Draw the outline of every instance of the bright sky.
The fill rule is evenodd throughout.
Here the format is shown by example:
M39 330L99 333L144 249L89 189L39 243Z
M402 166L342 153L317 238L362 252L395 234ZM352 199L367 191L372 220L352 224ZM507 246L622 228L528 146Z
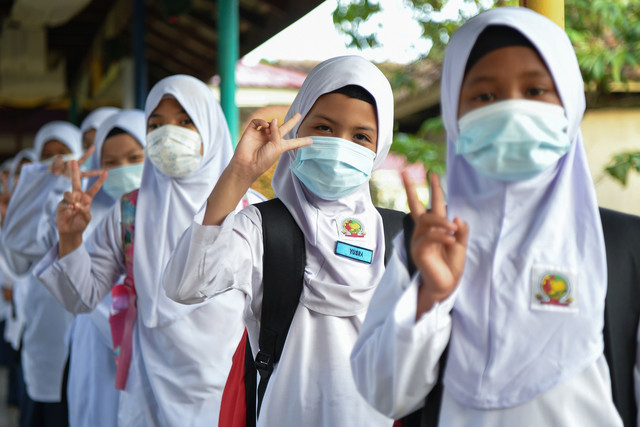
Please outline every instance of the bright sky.
M332 13L337 5L337 0L326 0L305 16L245 56L243 60L250 63L258 63L262 58L270 61L283 60L322 60L345 54L359 54L374 62L389 61L399 63L409 63L414 61L430 49L431 41L420 39L421 29L419 25L412 17L415 12L405 4L406 0L378 0L383 10L361 26L364 31L375 31L382 47L374 49L361 50L346 47L349 38L337 30L333 24ZM473 14L477 11L475 5L464 0L448 0L440 16L450 18L456 17L460 8ZM482 0L485 7L493 3L493 0Z
M338 0L326 0L314 10L245 56L243 60L254 63L264 59L271 61L280 60L322 60L335 56L347 54L359 54L374 62L382 62L386 60L401 63L409 63L418 58L420 54L428 50L430 42L419 39L421 28L411 17L412 11L403 5L403 0L384 0L384 9L373 22L367 22L364 28L368 31L378 26L378 39L383 44L383 48L360 51L358 49L345 47L348 37L337 30L334 26L331 14L336 7Z

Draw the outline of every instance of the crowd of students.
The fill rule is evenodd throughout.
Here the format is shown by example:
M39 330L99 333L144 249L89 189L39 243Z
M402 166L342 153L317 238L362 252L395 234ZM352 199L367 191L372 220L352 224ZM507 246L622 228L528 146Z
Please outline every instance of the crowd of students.
M93 111L79 128L65 122L47 123L36 135L33 151L23 149L9 164L0 203L2 222L0 267L4 300L4 334L12 377L10 400L20 408L20 426L475 426L635 426L638 412L633 383L640 384L636 358L638 312L625 312L620 327L634 332L631 342L612 341L602 332L609 327L610 294L637 296L640 264L639 217L599 209L579 127L585 108L584 86L574 51L564 31L548 19L525 8L504 7L481 13L455 32L446 49L441 87L441 108L447 136L447 195L436 175L430 174L431 198L428 211L418 200L412 181L405 175L410 215L374 207L369 189L370 174L383 163L393 140L394 101L390 83L375 65L359 56L336 57L320 63L309 73L282 123L252 120L234 150L221 108L206 84L188 75L174 75L159 81L150 91L143 111L106 108ZM270 202L249 187L276 162Z

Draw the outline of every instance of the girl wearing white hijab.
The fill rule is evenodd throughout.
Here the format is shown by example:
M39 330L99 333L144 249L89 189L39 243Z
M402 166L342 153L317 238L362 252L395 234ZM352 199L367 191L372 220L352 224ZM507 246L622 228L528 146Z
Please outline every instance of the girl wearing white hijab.
M70 427L90 426L103 427L117 426L118 407L120 392L114 387L116 371L111 333L109 323L109 314L111 306L111 293L107 295L94 310L87 314L78 314L75 318L70 330L71 340L69 371L67 387ZM93 228L122 195L140 187L144 158L142 150L145 145L146 133L146 124L144 112L140 110L120 110L110 116L98 127L95 137L95 151L93 157L97 166L108 170L107 179L94 199L91 208L92 219L84 234L88 237ZM99 199L111 203L96 203L101 193L105 193Z
M80 130L82 135L82 140L83 150L86 151L92 146L93 146L97 131L100 126L106 119L119 111L119 109L115 107L99 107L90 112L82 122L80 126ZM92 169L96 169L94 162L92 160Z
M243 299L241 292L232 292L211 303L186 307L167 298L160 286L160 275L180 235L189 225L232 155L231 139L221 109L208 86L191 76L177 75L163 79L153 87L146 101L147 142L144 170L137 201L133 257L133 276L137 298L137 316L133 330L133 350L124 392L119 397L118 424L122 426L216 425L222 392L231 363L231 358L243 331L242 320ZM97 226L83 245L81 234L90 219L87 215L91 200L103 180L103 175L86 193L81 191L76 167L74 190L59 203L57 223L60 241L37 267L36 273L46 286L67 309L75 313L91 311L111 290L115 282L125 271L121 221L121 209L119 201Z
M474 17L454 34L446 51L442 79L441 108L447 133L448 213L437 177L432 177L432 211L426 214L413 196L412 216L417 220L410 255L419 271L413 278L408 277L402 237L397 237L394 255L374 297L352 356L353 373L360 392L376 409L398 419L422 406L438 375L438 362L447 342L449 350L444 371L440 426L548 425L579 426L618 426L622 424L612 400L608 366L603 354L603 313L607 279L603 232L580 129L585 103L583 82L571 43L563 30L545 17L525 8L497 8Z
M4 256L4 253L0 253L0 263L1 285L3 289L4 296L9 303L10 310L7 313L6 323L4 333L5 340L11 344L14 350L18 350L20 345L20 339L24 324L24 320L21 311L16 310L16 305L14 301L12 308L13 292L14 289L20 290L13 285L19 280L10 267ZM28 163L36 162L38 159L33 149L27 148L17 153L11 160L6 190L9 194L14 191L22 166ZM19 279L24 281L24 277Z
M348 357L356 337L370 298L384 270L384 237L382 220L372 203L368 184L370 173L382 163L388 152L392 139L393 101L391 88L386 78L371 62L357 56L331 58L316 66L307 77L287 114L285 124L279 129L276 121L253 120L238 144L234 157L211 193L201 225L199 218L182 237L163 275L163 285L171 299L191 304L220 297L239 289L245 296L245 322L254 358L257 352L263 289L263 264L262 217L253 205L233 216L233 208L247 187L282 154L273 177L273 188L305 235L306 263L302 294L288 333L280 361L275 365L265 392L257 422L258 426L335 425L391 426L392 421L375 411L358 395L351 377ZM372 256L368 261L343 257L333 251L338 244L359 246ZM360 234L349 232L345 225L350 220L360 225ZM348 94L355 85L362 98Z
M67 359L68 347L65 336L73 317L59 305L34 276L20 286L24 287L15 291L23 296L17 310L23 312L25 321L22 338L21 359L27 395L27 408L21 408L22 421L30 425L67 425L67 409L61 393L64 367ZM40 162L24 166L9 205L2 233L5 254L16 276L26 274L47 250L46 236L35 236L48 228L47 205L51 192L59 190L57 186L68 183L68 179L54 180L43 162L57 155L81 156L80 130L69 122L55 121L43 126L36 135L34 145L35 153Z

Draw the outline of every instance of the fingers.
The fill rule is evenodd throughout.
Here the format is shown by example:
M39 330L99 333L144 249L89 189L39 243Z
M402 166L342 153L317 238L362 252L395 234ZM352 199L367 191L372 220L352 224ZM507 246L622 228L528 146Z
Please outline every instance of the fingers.
M78 161L79 164L84 164L87 159L93 154L95 150L95 146L92 145L90 148L85 151L85 152Z
M459 218L455 218L453 223L457 225L457 230L454 235L457 243L458 243L465 247L467 246L468 239L469 233L469 228L468 224Z
M82 178L99 176L105 171L101 169L97 169L99 170L93 170L80 172L80 177Z
M250 124L251 126L257 130L262 130L269 129L270 123L262 119L253 119Z
M401 174L402 180L404 185L410 211L411 217L413 218L414 222L418 221L420 216L425 213L426 209L420 201L418 197L417 192L415 185L413 181L405 169Z
M430 181L431 211L435 214L441 216L446 216L446 204L443 190L441 184L440 179L436 173L430 172L429 175Z
M101 171L101 173L99 177L87 191L86 193L93 199L93 198L97 192L98 192L105 181L108 175L108 171Z
M299 148L303 146L310 145L314 142L311 137L302 137L300 138L296 138L287 140L283 140L283 148L282 152L284 152Z
M80 172L79 171L78 162L74 160L69 161L69 163L71 167L71 171L72 191L75 192L80 192L82 191L81 184Z
M282 125L279 129L281 135L283 136L289 133L301 119L301 115L300 113L296 113L296 114ZM276 127L277 125L277 119L274 119L275 123Z
M64 172L66 165L64 161L61 156L56 156L49 167L48 170L53 173L54 176L58 176Z

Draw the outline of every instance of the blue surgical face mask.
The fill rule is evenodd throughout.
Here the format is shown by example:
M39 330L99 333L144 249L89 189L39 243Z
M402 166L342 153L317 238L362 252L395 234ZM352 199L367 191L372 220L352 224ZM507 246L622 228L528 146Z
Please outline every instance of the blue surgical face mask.
M333 137L322 137L312 136L313 144L298 148L296 158L290 167L299 180L312 192L321 198L328 200L336 200L349 194L368 181L371 175L374 160L376 153L351 141Z
M92 155L80 166L81 170L91 170L92 164L92 160L94 156Z
M105 192L115 199L118 200L125 194L130 192L140 187L142 176L143 167L144 163L138 163L134 164L108 169L108 175L102 187Z
M464 115L459 121L460 134L456 142L456 154L460 154L481 174L498 180L507 181L525 180L533 177L555 164L570 149L570 141L567 133L568 121L561 106L544 102L527 100L506 100L476 109Z

